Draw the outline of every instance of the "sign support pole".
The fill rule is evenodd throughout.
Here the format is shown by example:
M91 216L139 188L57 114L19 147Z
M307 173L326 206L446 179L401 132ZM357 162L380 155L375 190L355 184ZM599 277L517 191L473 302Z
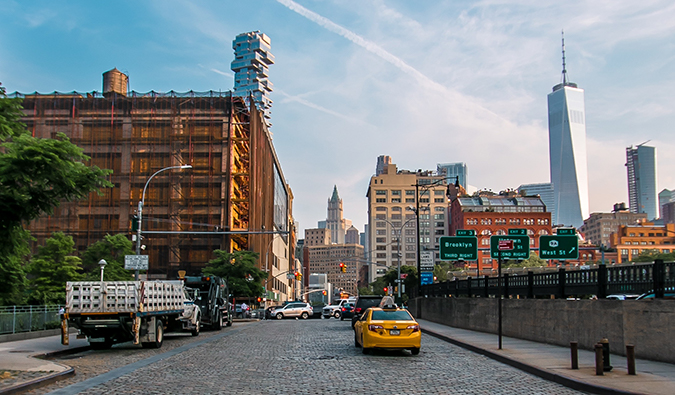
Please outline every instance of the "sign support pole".
M501 271L502 267L502 253L499 249L498 270L498 286L499 290L498 301L498 349L501 350L502 348L502 300L503 296L502 279L502 275Z

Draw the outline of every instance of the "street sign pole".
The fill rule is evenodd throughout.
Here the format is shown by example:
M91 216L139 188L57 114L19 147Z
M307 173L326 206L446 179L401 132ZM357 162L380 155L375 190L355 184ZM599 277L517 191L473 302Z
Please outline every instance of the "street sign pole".
M502 262L502 253L500 248L499 252L498 267L498 286L499 290L498 303L498 347L500 351L502 348L502 296L503 292L502 287L502 276L501 272Z

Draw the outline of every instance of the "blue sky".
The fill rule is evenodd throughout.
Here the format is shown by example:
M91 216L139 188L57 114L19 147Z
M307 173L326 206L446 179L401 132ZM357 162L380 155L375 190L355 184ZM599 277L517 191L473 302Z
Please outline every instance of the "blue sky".
M367 219L366 189L379 155L389 155L400 169L435 169L437 163L466 161L469 171L469 185L496 191L549 180L546 96L561 79L560 32L565 29L568 77L585 89L590 203L591 212L610 211L615 202L627 202L625 148L649 140L658 152L658 189L675 189L675 96L675 2L651 0L574 1L411 1L355 0L163 1L70 2L5 0L0 3L0 81L8 92L101 91L103 72L116 67L130 75L130 88L138 92L230 90L233 86L231 42L238 33L259 30L270 36L276 61L268 73L274 86L272 116L274 142L285 176L295 195L294 215L303 230L326 218L327 201L335 184L344 202L344 214L362 232Z

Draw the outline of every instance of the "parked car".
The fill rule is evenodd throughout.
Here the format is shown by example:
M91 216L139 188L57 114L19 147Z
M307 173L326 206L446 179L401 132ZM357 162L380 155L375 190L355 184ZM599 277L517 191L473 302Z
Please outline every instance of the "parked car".
M313 310L312 306L308 303L302 302L293 302L281 307L276 309L273 313L274 317L280 320L284 318L291 318L298 317L303 319L307 319L313 314Z
M607 296L606 299L615 300L629 300L636 299L641 295L629 294L613 294Z
M353 329L356 322L361 316L365 311L368 307L378 306L383 297L376 295L360 295L356 298L352 320L352 327Z
M283 306L270 306L265 309L265 318L268 319L275 318L274 313L274 311Z
M346 318L352 318L354 314L354 303L344 303L340 310L340 319L341 321L345 319Z
M409 349L413 355L419 354L421 345L421 333L419 325L407 310L398 308L393 304L388 304L381 307L371 307L367 309L355 323L354 332L354 343L356 347L361 347L364 355L368 353L373 349Z

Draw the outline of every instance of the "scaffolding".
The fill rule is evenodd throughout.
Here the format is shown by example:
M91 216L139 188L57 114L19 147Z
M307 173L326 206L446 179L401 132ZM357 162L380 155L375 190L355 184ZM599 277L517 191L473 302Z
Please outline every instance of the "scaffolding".
M31 223L29 229L36 239L33 250L56 230L73 236L79 253L108 234L124 233L131 235L131 222L143 189L150 175L164 167L191 164L192 170L165 172L148 184L144 202L143 231L241 231L241 234L224 235L220 234L145 234L142 241L150 260L149 278L174 278L179 269L195 274L213 257L212 251L219 248L227 251L248 250L263 252L261 246L269 236L260 238L252 244L246 232L252 229L273 229L274 170L278 162L262 116L254 106L248 108L242 98L232 96L230 92L157 92L139 93L131 91L128 95L111 92L32 94L12 94L23 99L24 115L23 121L34 137L53 138L62 132L91 158L90 165L114 170L109 179L115 187L102 190L102 195L93 193L86 199L76 202L64 202L49 216L45 216Z

